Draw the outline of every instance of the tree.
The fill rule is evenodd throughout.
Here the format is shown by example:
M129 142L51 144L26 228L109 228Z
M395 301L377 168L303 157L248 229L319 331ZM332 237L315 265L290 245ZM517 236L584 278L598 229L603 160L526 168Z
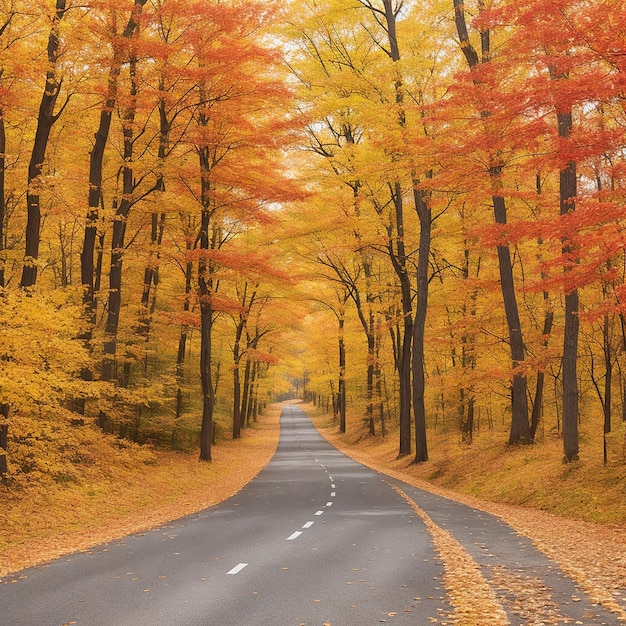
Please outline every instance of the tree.
M59 118L68 102L69 96L59 109L55 110L60 93L62 81L60 59L62 53L60 29L60 24L66 15L67 7L67 0L57 0L52 18L48 39L46 80L37 115L37 126L28 171L27 206L27 219L25 243L25 255L20 286L27 288L35 285L37 278L37 265L41 232L41 220L40 189L47 147L52 127Z
M294 190L270 150L282 146L292 122L283 116L284 106L289 95L277 72L277 58L272 50L262 46L259 25L269 26L275 17L271 7L266 10L256 6L236 5L228 7L219 5L199 16L188 32L197 63L194 118L195 128L188 138L197 158L197 186L193 191L200 213L200 224L193 255L197 262L197 290L200 309L201 356L200 371L203 399L200 456L201 461L210 461L215 402L212 369L213 331L216 315L232 310L233 300L220 295L221 276L225 270L240 268L246 262L227 252L227 244L251 226L272 221L266 208L271 203L294 197Z
M256 299L259 285L251 285L246 281L239 296L239 301L241 308L237 314L235 326L235 336L232 349L233 355L233 436L234 439L241 437L241 429L244 424L245 414L242 410L242 401L240 369L242 357L242 340L244 332L246 329L249 316Z
M497 247L501 287L508 329L512 369L511 410L511 423L509 444L530 443L530 426L528 417L527 388L526 376L523 370L526 353L514 282L510 248L505 242L500 242ZM484 29L480 31L481 57L470 41L465 18L465 8L462 0L454 0L455 22L460 45L470 70L470 75L475 86L489 90L495 89L493 84L483 84L481 65L489 64L491 56L489 29ZM490 155L488 170L493 190L492 199L495 222L504 227L507 223L507 210L505 197L502 193L503 183L502 178L505 165L501 157L496 151ZM488 137L498 132L497 126L493 125L490 119L492 112L481 107L480 114L487 131Z
M111 43L111 52L107 83L106 96L101 108L98 127L94 135L94 143L90 153L89 170L88 209L86 217L83 246L81 253L81 280L85 293L84 297L90 320L90 326L94 326L96 313L94 296L95 264L95 255L100 209L104 201L102 191L104 153L108 142L112 118L117 103L120 73L122 65L129 57L129 48L123 43L136 36L140 14L147 0L135 0L132 10L122 34L115 32L110 33ZM116 24L115 18L111 16L112 25Z
M119 172L120 184L113 202L114 217L112 226L107 311L104 331L103 358L101 380L108 382L118 382L118 335L122 303L123 269L123 262L126 243L126 232L130 212L133 206L157 189L159 182L158 177L146 184L145 176L138 172L135 162L135 145L137 140L143 133L136 130L142 126L136 116L144 111L138 107L139 101L140 76L138 66L140 51L137 44L131 48L128 63L128 90L123 100L118 104L122 121L122 161ZM110 417L102 410L99 417L99 424L105 430L111 429ZM133 22L135 29L133 36L136 44L139 37L139 25Z

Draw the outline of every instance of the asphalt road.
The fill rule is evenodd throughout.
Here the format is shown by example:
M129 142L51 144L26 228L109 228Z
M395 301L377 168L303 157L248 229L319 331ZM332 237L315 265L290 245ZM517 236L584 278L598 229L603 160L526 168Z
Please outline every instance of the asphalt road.
M614 616L589 602L582 592L528 542L492 516L387 478L353 461L325 442L300 408L287 405L281 418L281 437L276 455L265 469L236 496L219 505L154 530L60 559L0 581L0 626L34 626L71 624L101 626L127 625L210 626L363 626L383 623L421 625L447 622L452 609L443 585L443 566L421 519L389 483L397 484L440 526L453 534L481 567L486 577L499 584L498 594L513 624L541 623L524 618L524 587L539 583L550 592L546 615L556 607L560 616L584 624L618 624Z

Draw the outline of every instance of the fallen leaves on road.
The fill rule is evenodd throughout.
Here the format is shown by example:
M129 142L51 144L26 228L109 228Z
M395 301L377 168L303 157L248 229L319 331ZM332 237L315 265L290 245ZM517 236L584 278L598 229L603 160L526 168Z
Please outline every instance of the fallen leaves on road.
M530 539L537 548L558 564L562 571L580 585L590 598L615 614L620 621L626 621L626 535L622 526L589 522L557 516L544 511L517 506L486 501L437 486L411 475L410 471L399 471L385 466L374 455L363 450L347 446L338 434L329 432L329 429L319 429L320 433L331 443L355 460L375 470L429 492L462 503L500 518L519 534Z
M510 623L505 611L495 596L492 588L482 574L479 567L457 540L447 531L435 524L428 514L401 489L396 485L387 483L403 497L423 521L432 537L435 548L442 559L445 571L444 582L454 608L453 613L450 617L453 622L460 625L503 626Z

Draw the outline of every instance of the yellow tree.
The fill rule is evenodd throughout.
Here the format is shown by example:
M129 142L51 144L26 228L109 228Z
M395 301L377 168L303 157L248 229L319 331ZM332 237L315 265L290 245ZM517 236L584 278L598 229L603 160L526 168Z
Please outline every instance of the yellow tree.
M356 213L363 214L366 208L376 216L383 236L378 242L396 275L402 305L399 349L396 353L400 392L400 455L411 452L411 394L414 398L416 461L427 460L425 403L424 338L430 274L431 238L432 223L439 213L432 210L431 184L434 168L433 129L426 126L424 108L440 97L445 87L433 80L442 61L441 49L429 49L413 44L414 40L429 39L444 47L444 36L427 27L438 8L406 7L403 3L385 0L380 2L356 1L348 6L330 2L312 7L297 24L301 46L300 64L295 70L303 86L303 97L311 102L309 113L316 122L310 125L311 144L314 151L327 160L338 179L352 189ZM414 226L404 209L412 203L418 223ZM415 270L416 300L413 291L413 266Z

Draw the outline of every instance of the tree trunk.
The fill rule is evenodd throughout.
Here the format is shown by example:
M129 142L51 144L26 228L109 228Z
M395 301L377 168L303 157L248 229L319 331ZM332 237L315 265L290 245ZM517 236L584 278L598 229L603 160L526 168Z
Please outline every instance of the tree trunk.
M136 59L132 59L130 72L131 78L131 94L130 103L123 116L123 151L124 165L122 169L122 193L116 209L115 218L113 222L109 276L109 293L104 343L104 355L102 367L102 381L115 381L117 377L117 341L121 308L122 273L123 255L127 221L132 205L132 195L134 191L134 182L132 162L134 147L134 132L133 127L136 111L136 101L137 91L135 79L136 73Z
M338 317L339 324L338 341L339 374L338 387L338 403L340 428L340 432L346 433L346 383L345 379L346 369L346 357L344 331L345 319L345 312L342 308Z
M537 373L536 385L531 418L530 433L531 438L534 442L541 414L541 410L543 401L543 393L545 382L545 374L541 369ZM544 318L544 322L542 336L543 336L542 345L547 348L548 342L548 337L551 333L553 324L554 314L552 311L546 311ZM544 302L547 298L547 293L544 293Z
M256 367L256 363L254 363L248 358L245 365L241 405L242 421L245 426L250 426L252 414L252 408L254 388L254 371Z
M368 260L364 258L362 264L366 282L366 297L367 311L364 311L361 298L356 284L350 284L350 296L354 302L357 310L357 315L366 336L367 346L366 396L366 418L371 436L375 434L375 429L373 409L374 397L374 376L376 360L375 329L376 331L373 303L374 299L371 293L371 288L370 284L371 276L371 266Z
M565 308L564 339L562 359L563 403L563 432L564 462L570 462L578 459L579 446L578 435L578 395L577 362L579 326L579 305L578 290L574 288L565 294ZM560 214L564 216L576 210L575 200L577 193L576 162L570 161L567 166L560 174ZM571 110L566 113L558 113L557 117L559 137L568 140L572 127L572 115ZM571 241L564 239L562 245L563 254L572 263L577 262L574 246ZM566 274L571 270L566 266L564 270Z
M60 113L55 114L54 110L60 91L61 81L57 74L60 51L60 39L59 35L60 23L66 13L66 0L57 0L55 13L49 35L47 50L48 69L46 75L46 81L38 112L36 132L28 170L27 205L27 220L25 236L25 255L20 286L26 288L34 286L37 278L40 237L41 217L40 195L37 189L38 180L42 173L50 132Z
M176 402L176 419L181 417L183 406L184 365L185 360L188 334L188 326L184 322L181 327L178 345L176 368L177 389ZM192 263L188 261L185 267L185 297L183 305L184 314L188 313L190 309L190 300L192 281L192 274L193 268ZM187 237L186 249L188 253L191 249L191 240Z
M8 431L9 404L5 403L0 403L0 484L7 485L8 481L7 475L8 469L7 463Z
M509 440L509 444L531 443L528 412L527 383L525 376L519 370L525 359L525 349L515 291L510 251L508 245L497 245L501 288L508 330L512 367L511 409L512 413ZM465 18L465 9L463 0L453 0L455 15L455 23L462 51L471 71L491 59L489 31L481 31L481 58L470 41ZM507 211L504 197L497 193L492 196L495 222L499 224L507 224ZM502 185L501 180L503 167L498 161L497 156L493 158L497 162L489 168L489 173L494 190L499 191ZM480 111L482 119L489 119L490 111Z
M431 232L432 220L430 207L424 193L417 186L419 181L414 181L414 198L420 224L420 232L417 274L417 298L413 331L413 350L412 354L413 384L413 406L415 421L415 463L428 461L426 423L424 349L426 319L428 303L428 273L431 239Z
M6 152L7 147L6 142L6 132L4 115L4 111L0 108L0 289L5 287L5 260L3 255L5 238L5 221L6 209L5 186Z
M396 239L396 250L393 252L393 244L391 240L388 245L393 266L400 282L403 320L400 342L400 351L398 355L398 368L400 405L399 410L399 457L411 454L411 359L413 331L412 303L410 281L406 266L406 257L404 241L404 222L402 196L399 183L394 183L392 196L395 207Z
M210 149L209 145L198 145L196 148L199 159L201 218L200 227L195 245L200 251L198 262L198 291L201 313L201 343L200 372L203 400L203 405L200 440L200 460L207 462L213 460L211 447L214 435L214 427L215 389L212 373L212 334L215 312L212 299L214 294L215 286L212 263L205 252L218 246L217 227L211 223L212 214L211 205L211 170ZM202 106L206 102L205 85L199 84L199 100L200 104L197 114L197 122L200 127L206 127L209 122L208 114Z
M162 242L165 225L165 213L152 213L151 218L151 235L149 259L144 271L143 286L141 300L141 307L139 317L138 332L148 343L152 322L152 317L156 304L156 293L159 281L160 249ZM147 374L147 360L144 366L144 370ZM162 183L157 183L157 187L161 187Z
M201 258L198 263L198 288L200 301L201 315L200 373L203 401L203 405L200 440L200 461L212 461L211 447L213 439L213 416L215 401L212 374L212 332L214 317L214 312L211 301L213 279L210 274L209 265L206 259ZM202 212L201 225L198 240L198 246L200 250L209 250L209 237L210 211L205 208ZM208 189L205 189L204 197L208 199ZM206 171L201 163L202 172ZM208 180L202 184L208 186ZM201 154L201 162L204 155Z
M608 462L607 436L611 431L612 388L613 370L613 366L612 351L610 339L610 333L609 314L605 313L603 321L603 344L605 373L604 392L603 411L604 415L603 434L603 460L605 467Z
M232 438L237 439L241 437L241 394L241 388L239 371L240 361L238 352L239 348L238 345L233 352L234 357L233 378L233 417Z
M501 244L497 246L500 281L509 338L512 367L512 384L511 407L512 413L509 440L509 445L531 443L530 427L528 413L527 380L525 375L519 371L525 359L525 348L521 328L521 324L515 290L510 250L508 245ZM507 224L505 200L501 195L493 195L493 203L495 220L496 224ZM496 186L500 185L501 166L489 169Z
M81 254L81 281L84 291L84 302L87 308L90 325L89 334L95 323L95 305L94 292L97 290L95 286L95 260L97 231L100 208L102 204L102 185L104 153L108 140L113 112L117 101L118 80L125 51L118 44L114 42L110 69L108 79L106 100L100 114L99 126L95 134L95 142L90 155L88 205L83 246ZM135 0L133 10L122 35L124 39L129 39L135 34L138 24L138 18L147 0Z
M149 341L153 315L156 304L156 296L159 278L161 247L165 225L165 213L153 212L151 216L151 240L148 263L145 268L139 322L139 332L143 337L146 343ZM159 138L158 157L160 165L163 165L169 153L171 122L168 117L166 103L164 98L159 99ZM163 174L159 174L156 186L156 191L165 192L165 180ZM144 364L144 373L147 374L148 361L146 352ZM165 91L164 79L161 78L159 87L161 91Z
M122 193L116 207L115 218L113 222L111 245L107 315L105 325L101 381L118 383L117 358L117 347L119 324L121 310L122 276L123 259L127 221L133 202L132 197L135 187L133 172L134 132L134 124L137 102L137 86L136 82L137 58L132 58L130 62L130 76L131 84L129 104L123 115L123 151L124 165L122 169ZM112 426L110 417L101 411L99 418L99 425L108 432Z

